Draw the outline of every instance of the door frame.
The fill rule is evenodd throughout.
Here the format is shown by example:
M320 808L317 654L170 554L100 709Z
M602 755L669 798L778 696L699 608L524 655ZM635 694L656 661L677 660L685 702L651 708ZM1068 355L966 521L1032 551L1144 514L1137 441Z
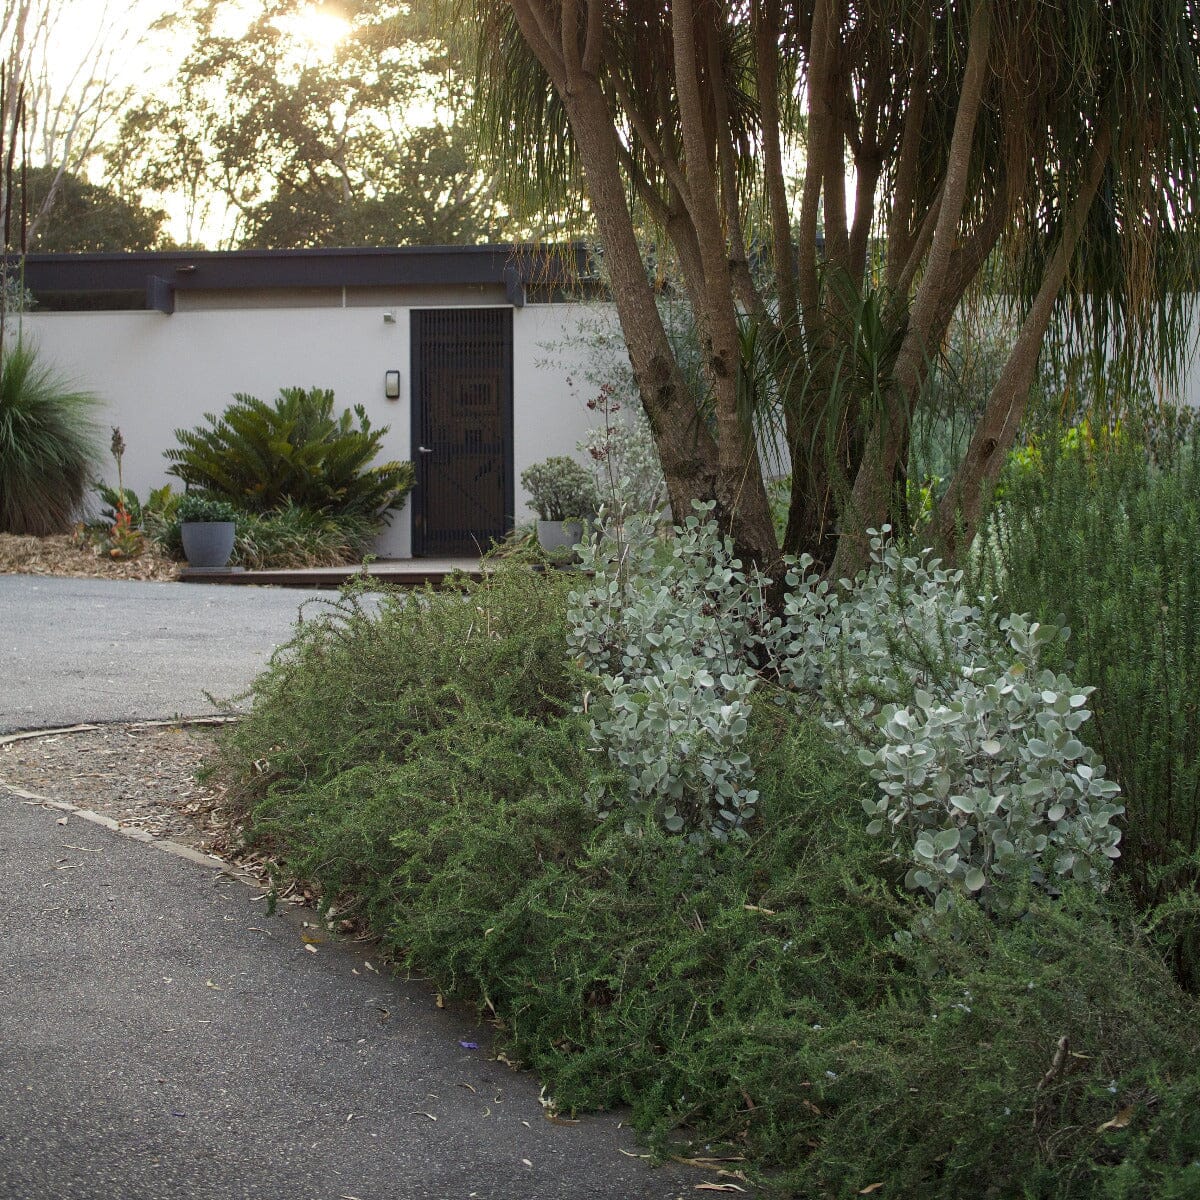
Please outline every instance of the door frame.
M442 305L409 309L410 371L410 443L417 483L410 494L411 512L411 540L413 557L423 557L426 553L426 506L421 481L423 470L420 460L421 429L424 413L421 395L424 376L424 366L421 355L422 341L418 334L421 314L446 311L498 311L506 314L503 347L504 361L501 365L502 396L501 403L501 431L503 443L503 526L506 533L515 527L514 379L514 308L507 305Z

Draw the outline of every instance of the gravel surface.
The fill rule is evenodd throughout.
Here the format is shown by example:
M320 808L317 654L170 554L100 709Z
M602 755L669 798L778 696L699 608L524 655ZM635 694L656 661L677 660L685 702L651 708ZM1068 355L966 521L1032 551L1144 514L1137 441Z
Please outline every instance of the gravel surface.
M279 645L289 640L305 603L315 600L304 612L317 612L329 597L293 588L227 587L116 580L0 575L0 732L86 723L143 721L182 716L207 716L217 712L205 693L223 700L243 693Z
M0 741L0 784L10 784L40 796L98 812L121 824L210 853L226 856L232 849L233 831L219 807L224 792L218 783L200 783L196 777L212 749L217 730L212 726L126 724Z

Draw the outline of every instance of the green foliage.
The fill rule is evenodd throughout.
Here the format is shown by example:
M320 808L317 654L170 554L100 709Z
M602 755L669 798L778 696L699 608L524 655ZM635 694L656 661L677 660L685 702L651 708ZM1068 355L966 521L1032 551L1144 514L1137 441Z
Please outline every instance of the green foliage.
M262 514L238 514L234 561L250 569L275 569L343 565L360 562L371 549L377 529L376 521L358 516L333 516L304 509L289 502L273 512Z
M433 40L428 12L381 0L363 0L318 10L332 24L319 49L304 33L316 10L307 0L271 0L233 16L221 0L186 5L174 18L187 45L167 88L159 87L123 116L124 173L137 188L185 196L197 218L224 207L237 218L225 232L232 245L268 247L341 246L470 243L497 239L490 182L453 117L465 97L444 43Z
M635 513L659 515L667 501L666 484L648 421L639 403L624 415L620 415L628 405L619 398L617 384L607 381L600 385L597 396L587 401L588 410L599 415L603 423L590 429L576 446L590 464L598 502L609 516L618 520Z
M1200 1150L1195 1011L1121 921L1110 922L1092 894L1068 884L1062 900L1013 896L1021 918L1002 925L964 910L957 925L912 936L914 902L898 897L895 869L853 811L871 784L819 726L769 704L757 704L745 746L758 765L763 819L752 839L700 847L645 822L630 836L616 821L596 822L578 798L595 767L571 701L577 685L561 654L566 629L563 585L515 566L464 592L384 597L378 610L353 593L309 617L257 685L249 718L226 733L223 756L257 843L322 891L323 903L362 915L401 963L431 977L440 988L499 1013L503 1045L542 1073L562 1110L629 1103L634 1125L662 1151L685 1125L698 1143L730 1143L751 1169L799 1195L851 1195L884 1179L888 1196L926 1200L993 1194L1072 1200L1188 1194ZM1060 1038L1068 1048L1058 1069L1052 1067Z
M117 518L119 509L123 507L128 514L134 527L140 529L152 538L159 539L171 521L176 521L182 495L174 491L169 484L150 490L145 500L141 501L132 489L126 488L121 492L105 484L97 484L97 492L104 504L98 522L89 522L89 527L98 524L102 526L111 524Z
M239 513L229 501L193 494L187 494L181 497L176 509L176 516L179 523L213 523L236 522Z
M832 589L800 563L790 576L779 650L780 667L798 690L820 696L863 745L858 754L878 782L877 796L863 802L871 833L892 835L894 851L912 863L905 882L935 895L939 911L954 903L946 881L960 880L969 892L991 898L983 889L1004 875L1031 873L1034 881L1053 890L1066 873L1103 887L1121 835L1111 821L1122 812L1098 755L1081 740L1091 688L1076 688L1065 675L1039 669L1041 656L1063 632L1015 613L994 625L968 597L961 571L948 571L927 553L907 557L880 535L873 538L873 566L848 589Z
M175 431L179 446L165 452L172 465L168 472L207 495L226 499L246 513L267 513L289 502L312 511L366 518L380 517L401 507L415 480L412 463L394 461L371 466L387 428L373 429L362 405L334 416L334 393L326 389L286 388L272 405L240 393L220 418L206 413L207 427Z
M13 193L9 201L14 212L21 212L22 178L28 187L27 211L38 214L44 204L50 187L54 186L54 200L47 216L39 220L29 251L38 253L105 252L152 250L161 248L163 240L162 225L166 218L165 211L147 208L115 192L111 187L96 185L68 171L60 173L55 166L31 167L15 175Z
M69 530L83 501L100 453L99 431L94 420L98 400L88 393L76 391L39 360L36 351L26 342L0 348L0 532L41 536Z
M291 642L253 686L253 711L230 734L230 757L246 767L261 759L270 766L244 773L239 783L247 800L272 792L282 801L305 780L332 778L344 770L385 761L402 761L414 740L453 728L469 743L476 739L469 726L474 717L493 723L508 717L537 722L568 710L577 693L577 680L563 658L565 580L502 561L483 581L437 591L400 591L366 599L352 589L339 598L312 603Z
M637 517L607 528L582 551L591 582L571 594L569 646L595 680L587 698L592 749L608 757L615 776L588 796L602 813L620 807L632 827L648 819L699 840L743 836L756 811L755 767L743 746L753 691L767 678L779 703L819 707L831 729L860 742L859 756L878 782L878 793L862 801L872 835L890 835L894 854L911 865L904 881L935 896L939 912L953 905L952 880L991 902L989 885L1015 872L1055 891L1065 874L1103 887L1120 838L1112 819L1121 812L1099 756L1079 738L1091 689L1074 687L1065 675L1039 669L1039 654L1060 632L1015 614L993 627L962 587L962 572L947 571L927 555L906 558L880 535L873 538L874 565L851 584L835 587L811 572L811 558L791 563L781 619L769 607L770 580L742 566L702 505L660 550L650 520Z
M1142 911L1150 915L1179 975L1195 989L1200 982L1200 654L1200 437L1180 442L1170 430L1126 428L1122 437L1103 439L1050 435L1005 480L1004 501L991 516L983 574L1001 594L1001 605L1026 608L1047 619L1062 614L1071 627L1072 673L1098 688L1090 737L1122 788L1127 812L1118 876Z
M669 543L669 558L660 557L653 518L639 514L609 527L583 547L582 564L592 581L571 595L569 646L595 677L589 708L592 749L606 755L617 772L618 785L594 788L588 796L601 812L619 807L629 824L659 823L672 833L686 832L694 838L742 836L756 809L752 763L742 747L757 676L746 657L769 619L763 579L754 572L743 572L729 540L720 538L707 510L691 515Z
M595 482L587 470L577 462L565 456L552 456L527 468L521 475L521 484L530 493L530 503L543 521L558 521L579 520L594 515L599 505Z

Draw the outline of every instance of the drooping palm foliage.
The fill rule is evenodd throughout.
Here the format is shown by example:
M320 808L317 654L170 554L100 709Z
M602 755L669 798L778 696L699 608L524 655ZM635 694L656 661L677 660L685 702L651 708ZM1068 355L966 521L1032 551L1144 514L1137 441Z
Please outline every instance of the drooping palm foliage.
M1179 293L1194 280L1200 185L1192 168L1200 140L1200 11L1195 0L783 0L462 0L458 15L473 22L478 56L479 129L515 204L594 220L645 406L654 427L676 512L695 498L717 499L719 513L745 552L768 563L779 555L764 496L757 442L738 408L746 321L756 323L792 459L791 513L782 549L850 567L863 553L862 530L886 520L898 494L911 426L933 362L956 309L982 287L1020 323L1011 352L938 513L937 528L952 550L956 531L975 529L981 492L994 477L1018 428L1046 329L1058 319L1101 355L1117 346L1169 376L1188 342ZM704 345L706 398L689 390L658 317L637 234L649 222L671 248Z
M97 402L91 394L74 390L39 360L33 346L20 341L0 351L0 532L40 536L68 531L84 498L99 452L99 431L93 420Z

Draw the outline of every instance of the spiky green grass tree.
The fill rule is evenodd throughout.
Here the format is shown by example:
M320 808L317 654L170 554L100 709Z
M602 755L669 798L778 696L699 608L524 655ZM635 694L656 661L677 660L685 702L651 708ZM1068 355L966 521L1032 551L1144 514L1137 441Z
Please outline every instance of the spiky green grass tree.
M20 340L0 351L0 532L41 536L68 531L78 512L100 453L100 434L94 418L98 402L94 395L74 389L38 358L35 349Z

